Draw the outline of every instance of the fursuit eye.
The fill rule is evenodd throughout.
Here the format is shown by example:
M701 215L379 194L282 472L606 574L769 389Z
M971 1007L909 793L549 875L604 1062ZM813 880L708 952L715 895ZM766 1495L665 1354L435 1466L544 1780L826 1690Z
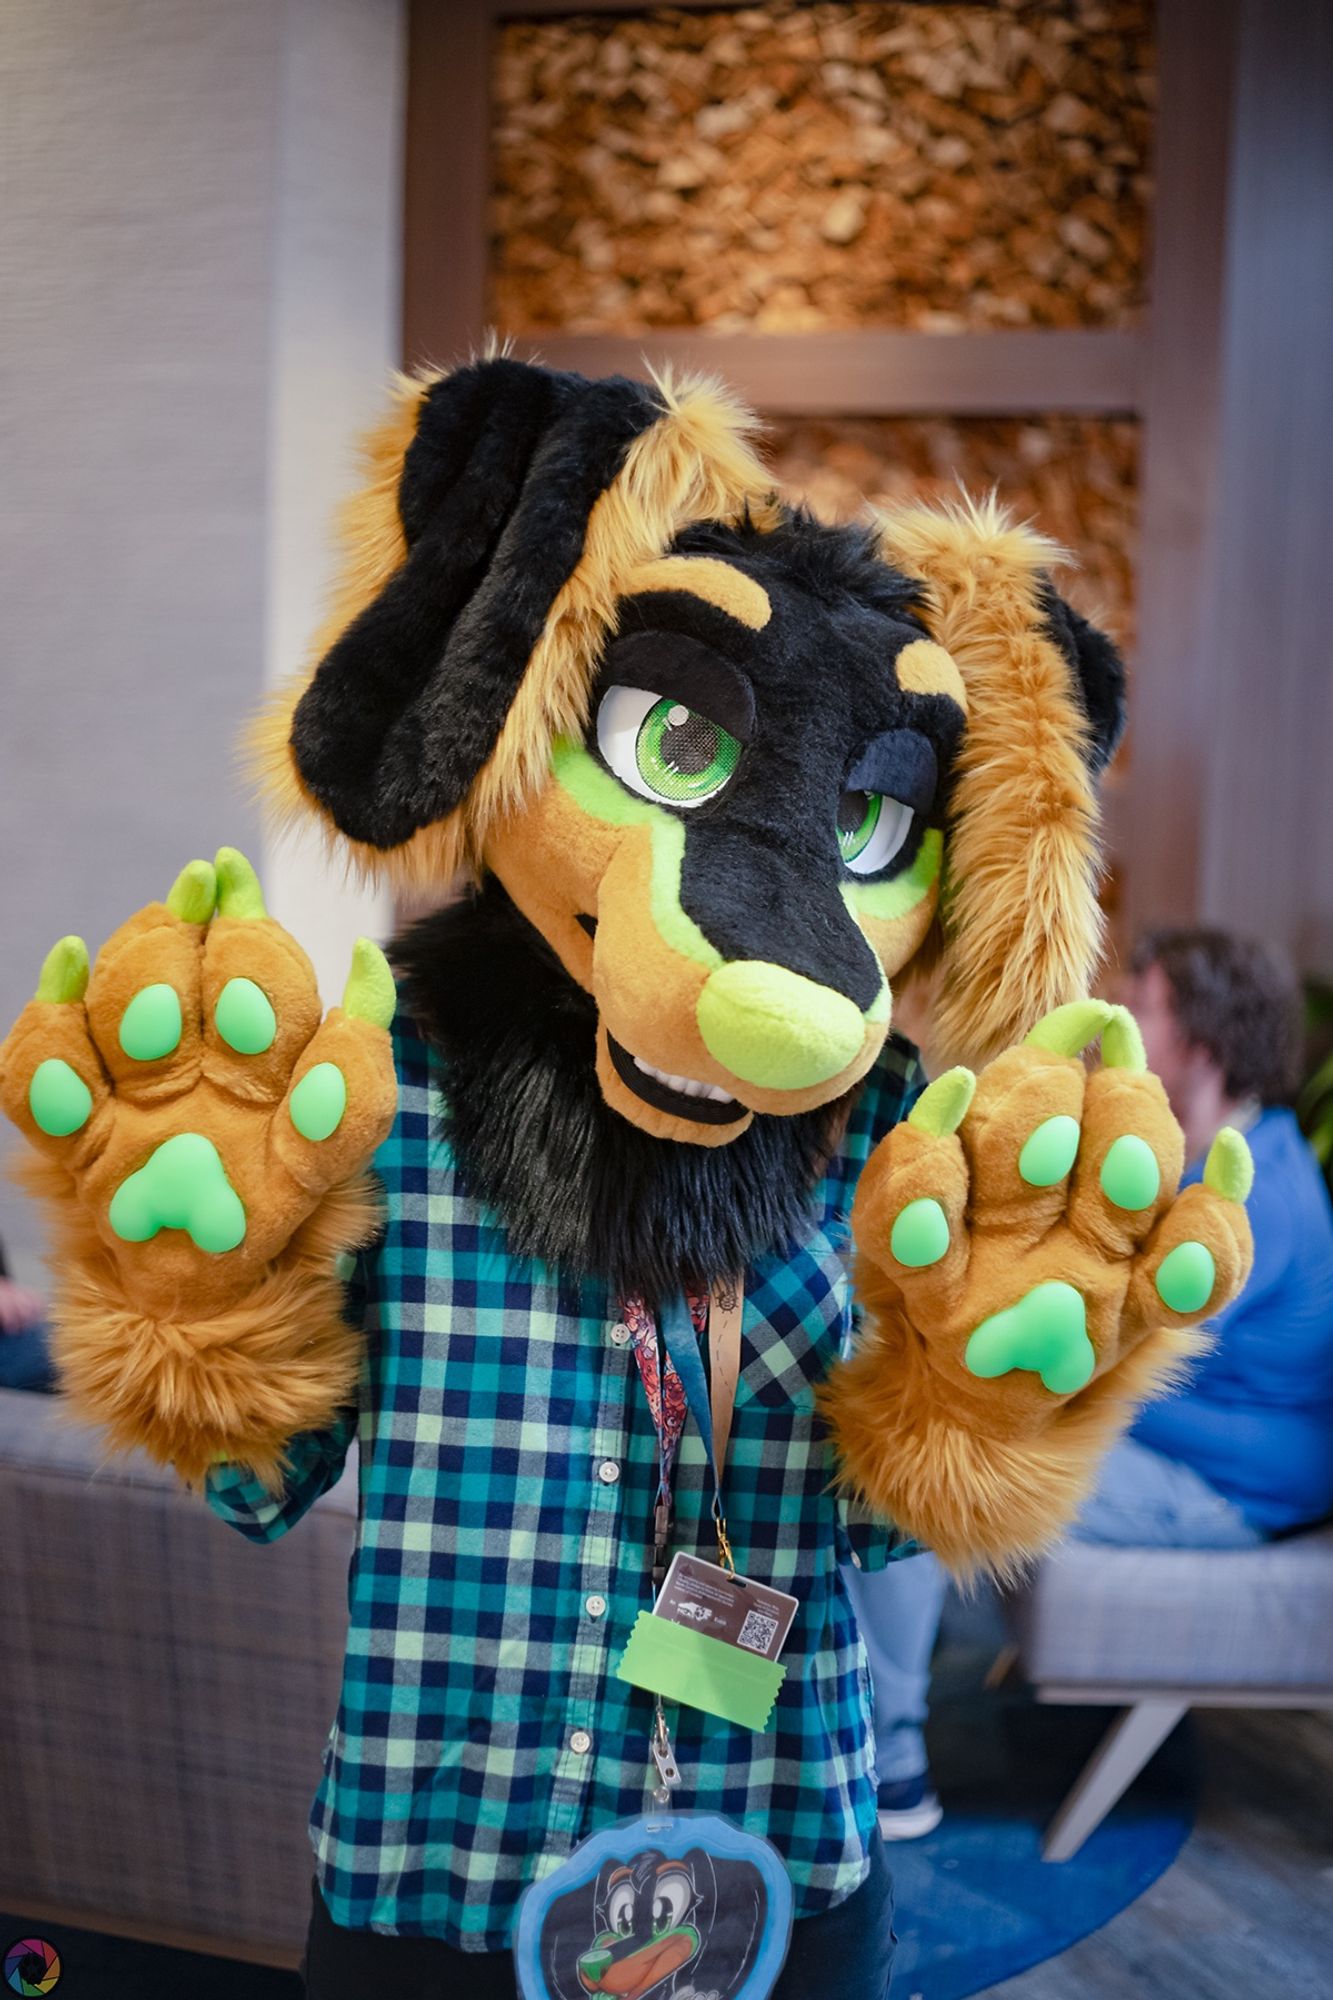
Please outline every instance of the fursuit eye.
M607 766L630 790L653 801L684 807L698 806L717 795L731 779L740 763L742 744L725 730L683 702L650 691L628 687L611 687L601 701L596 724L598 748Z
M909 806L885 794L851 790L841 794L838 816L838 840L843 861L850 870L861 875L875 874L887 866L903 847L911 830L914 815Z
M657 1935L677 1927L683 1922L692 1902L692 1889L689 1877L682 1870L667 1870L660 1876L655 1886L653 1909L653 1933Z
M607 1921L609 1929L623 1936L629 1936L633 1927L634 1892L632 1882L624 1881L611 1890L607 1905Z

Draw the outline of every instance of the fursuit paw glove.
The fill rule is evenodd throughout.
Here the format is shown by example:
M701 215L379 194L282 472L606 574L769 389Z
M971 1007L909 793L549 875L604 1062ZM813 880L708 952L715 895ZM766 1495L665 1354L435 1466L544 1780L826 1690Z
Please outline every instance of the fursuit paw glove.
M1177 1194L1184 1144L1159 1081L1147 1071L1137 1026L1125 1009L1085 1000L1058 1009L980 1074L952 1069L928 1087L907 1119L880 1143L863 1173L852 1217L865 1336L824 1393L844 1482L957 1570L1008 1570L1045 1549L1069 1523L1094 1479L1099 1459L1144 1399L1173 1386L1187 1360L1208 1345L1197 1324L1236 1297L1250 1272L1252 1243L1244 1205L1254 1171L1244 1138L1227 1128L1213 1144L1202 1183ZM1101 1034L1103 1064L1089 1073L1078 1053Z
M392 974L377 946L359 940L343 1003L324 1019L311 964L292 938L267 915L256 875L238 852L223 848L215 863L189 863L166 899L135 914L102 949L91 975L83 941L66 937L48 955L35 996L0 1049L0 1105L41 1156L26 1168L27 1183L51 1204L55 1226L54 1355L75 1413L104 1426L114 1449L139 1446L196 1484L215 1458L239 1459L271 1484L279 1479L285 1442L298 1430L328 1424L357 1381L361 1337L343 1320L339 1259L374 1236L380 1216L366 1164L394 1119L396 1088L388 1027L396 1005Z

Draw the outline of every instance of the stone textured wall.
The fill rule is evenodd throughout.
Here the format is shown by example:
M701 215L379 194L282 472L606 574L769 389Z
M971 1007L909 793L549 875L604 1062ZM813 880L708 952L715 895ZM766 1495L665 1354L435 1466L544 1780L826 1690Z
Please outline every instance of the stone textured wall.
M506 25L497 40L491 316L502 329L625 332L672 327L788 331L871 326L922 328L1129 326L1141 310L1154 74L1150 0L994 0L994 4L951 4L774 5L742 11L588 15Z
M1049 415L1038 418L959 418L771 419L765 451L787 490L830 521L852 518L866 499L879 507L957 494L959 486L976 496L995 488L1019 520L1029 520L1079 558L1079 568L1061 573L1062 593L1133 652L1137 520L1139 427L1136 420Z

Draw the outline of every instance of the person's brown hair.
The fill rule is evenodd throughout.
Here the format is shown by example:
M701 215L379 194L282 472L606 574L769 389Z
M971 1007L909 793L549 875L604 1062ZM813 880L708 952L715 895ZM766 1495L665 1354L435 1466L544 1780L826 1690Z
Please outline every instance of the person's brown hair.
M1294 969L1283 953L1268 944L1213 929L1154 929L1140 938L1130 962L1133 973L1142 974L1155 964L1161 968L1171 990L1175 1020L1188 1041L1205 1049L1222 1072L1227 1093L1234 1098L1257 1097L1263 1105L1289 1102L1298 1084L1301 1047L1300 990Z

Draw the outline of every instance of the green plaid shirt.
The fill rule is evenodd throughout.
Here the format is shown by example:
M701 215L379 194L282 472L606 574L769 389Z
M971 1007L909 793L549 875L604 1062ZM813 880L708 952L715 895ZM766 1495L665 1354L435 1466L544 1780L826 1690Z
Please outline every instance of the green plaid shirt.
M397 1123L374 1161L388 1197L386 1230L360 1264L368 1342L358 1410L331 1431L297 1436L284 1494L272 1500L240 1466L218 1466L208 1477L209 1504L251 1540L274 1541L337 1479L353 1435L359 1438L360 1518L350 1574L350 1622L341 1699L310 1824L323 1896L340 1926L439 1937L467 1950L507 1948L521 1890L562 1861L589 1831L647 1807L651 1699L613 1674L638 1612L649 1605L657 1440L617 1301L596 1284L568 1282L511 1252L501 1222L467 1193L440 1133L443 1080L439 1060L400 1017L394 1032L400 1091ZM759 1734L675 1705L667 1713L683 1783L679 1803L723 1813L776 1843L793 1877L798 1917L832 1907L865 1879L876 1807L868 1673L838 1562L874 1567L909 1549L888 1527L857 1519L829 1492L833 1455L815 1417L814 1392L849 1335L848 1216L858 1174L876 1140L903 1116L924 1082L913 1049L892 1036L860 1095L840 1156L815 1191L800 1239L759 1258L747 1272L741 1358L725 1484L728 1528L738 1568L799 1598L771 1729ZM697 1429L688 1421L677 1468L674 1546L713 1555L709 1482Z

